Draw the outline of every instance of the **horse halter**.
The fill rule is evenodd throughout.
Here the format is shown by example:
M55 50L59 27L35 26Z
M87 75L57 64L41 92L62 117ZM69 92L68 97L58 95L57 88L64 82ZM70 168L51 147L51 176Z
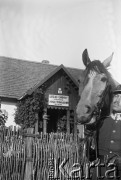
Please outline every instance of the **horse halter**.
M104 104L104 100L108 92L110 86L108 81L107 81L105 90L103 92L101 96L103 98L100 98L100 99L96 105L93 111L91 116L93 117L93 115L96 116L97 119L101 118L100 117L102 108ZM107 116L106 115L106 117L107 117Z

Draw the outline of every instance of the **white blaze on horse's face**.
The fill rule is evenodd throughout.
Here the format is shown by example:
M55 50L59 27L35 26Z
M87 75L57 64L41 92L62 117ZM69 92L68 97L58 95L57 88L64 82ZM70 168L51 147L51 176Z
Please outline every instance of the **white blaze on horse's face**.
M77 111L78 122L80 121L82 123L87 121L90 117L90 116L94 110L95 108L95 107L100 100L102 96L104 91L105 91L107 84L107 79L106 75L102 73L103 74L100 74L95 71L90 71L90 73L88 75L88 79L87 83L84 88L80 95L81 97L81 98L77 106L76 113Z

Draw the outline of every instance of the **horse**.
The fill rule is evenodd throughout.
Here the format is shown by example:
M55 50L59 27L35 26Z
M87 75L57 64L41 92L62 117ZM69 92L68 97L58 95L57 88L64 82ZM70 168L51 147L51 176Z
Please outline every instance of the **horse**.
M78 124L93 124L96 120L97 115L101 117L102 115L105 116L109 114L110 110L109 111L109 107L111 100L111 93L116 87L119 83L115 80L113 79L111 75L108 71L107 68L109 67L112 60L113 54L102 62L99 60L95 60L91 61L89 57L87 49L85 49L82 55L82 59L84 64L86 67L86 68L83 73L83 79L81 83L80 82L79 93L80 99L77 105L76 111Z
M93 161L94 159L90 157L90 152L94 152L92 151L93 149L95 153L94 157L96 160L97 156L97 142L96 140L97 136L97 132L96 130L98 126L100 126L103 121L100 120L102 120L108 116L109 116L110 112L110 106L112 98L111 93L112 95L112 92L116 87L119 83L115 80L112 77L108 70L110 66L113 57L113 53L106 59L102 62L99 60L95 60L91 61L89 57L87 49L85 49L82 54L82 59L85 66L86 67L83 73L83 77L81 81L80 80L79 93L80 99L78 103L76 108L77 120L77 125L82 124L80 125L84 125L84 134L85 134L83 139L84 144L83 149L82 163L80 163L85 165L85 161Z

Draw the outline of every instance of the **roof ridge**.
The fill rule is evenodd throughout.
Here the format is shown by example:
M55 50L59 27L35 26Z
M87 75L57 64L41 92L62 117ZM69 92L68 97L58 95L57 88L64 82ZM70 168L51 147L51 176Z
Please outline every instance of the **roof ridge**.
M68 69L72 69L77 70L83 70L85 69L81 69L74 67L70 67L64 66Z
M4 56L0 56L0 58L3 58L7 60L10 59L8 60L19 61L30 63L38 64L49 65L58 67L60 65L57 65L49 63L45 64L47 63L42 63L42 62L44 59L40 62L38 61L30 60L26 60L12 57Z
M30 60L26 60L18 58L11 57L5 56L0 56L0 58L5 58L6 60L10 59L8 60L20 61L30 63L36 64L40 64L52 66L59 67L61 65L62 65L67 68L73 70L84 70L79 68L73 67L69 67L62 64L59 65L48 63L47 64L45 63L46 64L42 63L42 62L44 59L40 62L38 61Z

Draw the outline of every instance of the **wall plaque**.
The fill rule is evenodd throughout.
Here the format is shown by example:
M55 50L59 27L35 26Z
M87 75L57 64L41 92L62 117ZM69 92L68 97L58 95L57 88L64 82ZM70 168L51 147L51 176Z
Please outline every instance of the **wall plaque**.
M48 101L48 105L59 106L63 106L68 107L69 105L69 96L61 95L54 95L50 94L49 97Z

